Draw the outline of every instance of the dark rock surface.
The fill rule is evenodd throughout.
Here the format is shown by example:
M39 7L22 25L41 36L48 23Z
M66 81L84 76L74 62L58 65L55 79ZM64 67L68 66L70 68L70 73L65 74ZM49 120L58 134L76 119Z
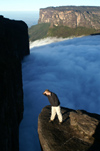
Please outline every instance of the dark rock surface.
M100 151L100 115L89 113L85 111L79 110L76 111L71 109L65 108L61 108L63 116L63 124L59 125L58 122L58 121L57 117L53 123L50 123L48 122L50 117L51 107L49 106L45 106L47 107L43 108L39 116L38 121L38 132L41 146L43 151Z
M63 7L50 7L42 9L40 9L40 15L38 23L51 23L51 28L54 24L54 26L62 26L60 25L67 26L73 28L82 27L91 28L98 29L96 30L100 29L100 7L96 7L82 6L84 7L80 6L79 7L71 6L63 6L65 7L61 6Z
M19 149L19 124L23 117L23 95L22 82L22 78L21 61L23 57L29 54L29 45L28 32L28 28L27 26L24 22L20 21L16 21L7 19L2 16L0 16L0 151L18 151Z

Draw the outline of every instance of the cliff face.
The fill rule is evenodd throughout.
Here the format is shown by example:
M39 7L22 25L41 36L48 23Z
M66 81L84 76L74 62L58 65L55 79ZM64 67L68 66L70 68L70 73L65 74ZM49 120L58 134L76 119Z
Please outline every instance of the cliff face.
M18 151L19 149L19 138L18 140L19 134L19 124L22 119L23 115L23 99L22 80L21 61L24 56L29 54L29 49L28 32L28 28L26 24L24 22L20 21L16 21L7 19L0 16L0 150L5 151Z
M52 8L54 7L44 9L40 9L40 15L38 23L51 23L51 28L54 24L54 26L64 25L62 26L67 26L72 28L81 27L85 27L89 28L100 29L100 7L72 7L68 6L70 7L60 7Z
M63 124L59 125L58 123L58 119L54 119L56 120L52 123L49 123L50 114L51 110L50 106L46 106L41 112L38 119L38 132L41 146L43 151L79 151L100 151L100 115L88 113L89 112L78 110L76 111L71 109L65 108L62 107L61 109L63 117Z

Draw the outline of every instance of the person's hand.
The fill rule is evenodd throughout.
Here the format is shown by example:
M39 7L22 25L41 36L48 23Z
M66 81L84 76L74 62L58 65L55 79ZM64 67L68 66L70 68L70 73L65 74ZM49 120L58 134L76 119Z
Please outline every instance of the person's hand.
M47 96L48 95L44 92L43 91L43 95Z

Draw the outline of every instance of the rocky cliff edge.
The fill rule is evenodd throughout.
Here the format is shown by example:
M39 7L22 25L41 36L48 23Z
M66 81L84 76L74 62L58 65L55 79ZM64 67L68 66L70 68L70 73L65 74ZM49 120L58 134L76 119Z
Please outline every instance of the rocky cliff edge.
M38 121L38 131L40 143L43 151L100 151L100 115L89 113L85 111L81 110L74 110L66 108L61 108L63 116L63 124L59 125L58 122L58 121L57 117L53 123L49 123L51 108L50 106L47 106L43 108L39 116Z

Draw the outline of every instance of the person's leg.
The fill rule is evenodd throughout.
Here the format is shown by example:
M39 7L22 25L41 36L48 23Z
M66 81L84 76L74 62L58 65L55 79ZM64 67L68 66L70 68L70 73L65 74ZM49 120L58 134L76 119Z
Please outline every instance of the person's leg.
M63 120L61 110L60 106L56 107L56 112L60 123L62 123Z
M50 121L53 121L54 120L56 115L56 111L55 107L51 107L51 114Z

